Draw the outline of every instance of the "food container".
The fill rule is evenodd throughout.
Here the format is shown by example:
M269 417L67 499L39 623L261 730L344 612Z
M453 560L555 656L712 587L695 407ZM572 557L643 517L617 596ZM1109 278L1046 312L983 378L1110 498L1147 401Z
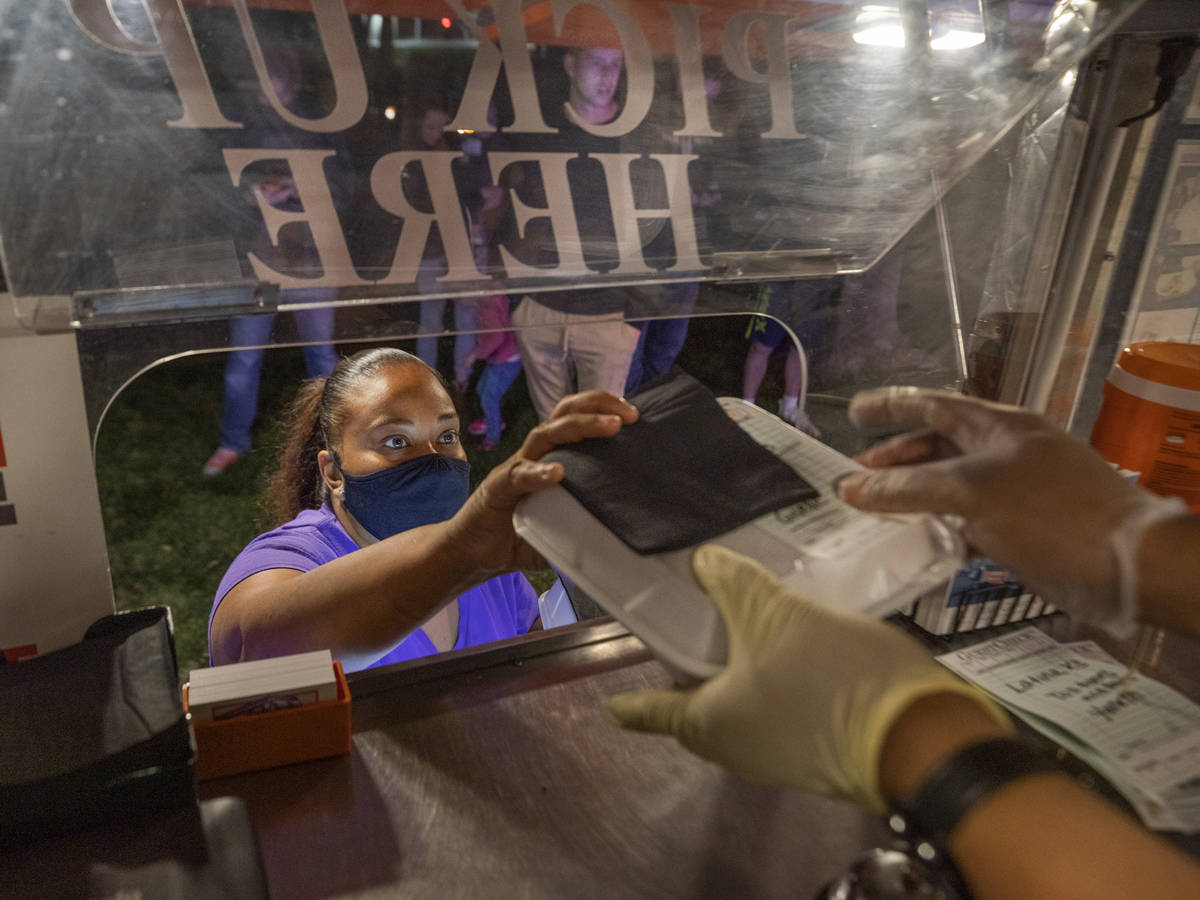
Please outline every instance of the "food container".
M1130 345L1122 353L1105 384L1103 406L1092 430L1091 443L1108 461L1127 471L1144 487L1160 495L1181 497L1193 512L1200 512L1200 345L1164 342L1146 342Z

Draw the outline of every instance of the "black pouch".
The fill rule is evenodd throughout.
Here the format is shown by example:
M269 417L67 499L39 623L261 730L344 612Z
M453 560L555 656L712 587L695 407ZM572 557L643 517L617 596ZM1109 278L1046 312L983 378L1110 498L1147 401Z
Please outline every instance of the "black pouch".
M134 812L195 803L193 772L194 748L182 707L168 609L157 607L104 617L95 623L80 643L27 661L0 667L0 846L22 843L102 822L118 821Z
M592 439L554 449L543 458L564 464L563 487L633 551L646 554L682 549L726 533L758 517L816 496L818 492L779 458L746 434L723 410L709 390L677 368L663 379L648 386L629 399L639 409L639 419L610 438Z

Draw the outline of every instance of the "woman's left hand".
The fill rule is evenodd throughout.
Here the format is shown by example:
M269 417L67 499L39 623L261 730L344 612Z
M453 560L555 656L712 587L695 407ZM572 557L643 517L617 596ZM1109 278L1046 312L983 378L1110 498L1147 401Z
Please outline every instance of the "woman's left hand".
M555 407L549 419L530 430L519 451L491 471L451 522L461 547L474 560L480 572L495 573L517 569L545 568L545 560L515 534L511 517L517 504L526 495L559 483L564 475L561 464L539 462L543 456L557 446L597 437L609 437L638 418L636 407L608 392L594 390L566 396Z

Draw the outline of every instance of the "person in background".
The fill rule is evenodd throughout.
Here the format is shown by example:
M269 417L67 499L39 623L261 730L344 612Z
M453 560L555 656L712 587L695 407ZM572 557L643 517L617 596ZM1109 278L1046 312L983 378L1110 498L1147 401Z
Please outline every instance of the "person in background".
M483 437L479 448L487 453L495 449L506 426L501 413L502 400L522 369L519 346L511 329L510 302L507 295L497 294L474 298L476 326L479 330L474 347L466 359L469 373L476 360L482 360L486 365L476 384L484 416L470 423L468 433ZM483 219L479 217L471 227L470 232L475 263L484 272L495 262L496 250Z
M625 394L630 395L643 386L667 374L672 368L686 341L691 315L695 309L700 289L699 281L661 285L661 313L670 318L658 318L638 323L639 338L631 359L625 386Z
M454 356L454 386L457 401L461 401L470 371L467 357L474 344L474 304L468 300L453 300ZM416 343L417 356L434 368L438 367L438 335L445 330L445 298L434 298L420 301L420 335ZM447 265L444 248L438 232L432 231L425 247L417 278L418 291L423 295L440 292L444 288L436 279L445 273ZM445 129L453 117L445 110L434 105L423 111L418 130L419 145L425 150L451 150ZM416 166L408 166L404 175L406 191L410 200L418 209L431 210L432 204L423 172Z
M937 360L913 345L900 326L901 287L905 249L902 243L892 249L866 271L843 278L839 301L839 309L831 340L833 345L828 372L830 379L841 384L864 384L905 372L929 372L937 369Z
M472 229L481 228L487 244L494 244L506 218L512 215L509 190L519 184L521 166L506 167L500 174L499 184L493 184L489 154L510 151L511 144L507 137L498 131L499 121L497 110L494 103L488 106L486 118L488 129L462 135L460 142L463 158L456 164L461 199L465 207L471 211ZM498 260L489 260L493 266Z
M521 357L516 338L512 331L508 295L496 294L475 299L476 324L480 331L476 338L476 344L467 361L473 364L477 358L487 364L476 385L482 407L483 417L470 423L467 430L470 434L483 437L479 446L482 451L489 452L495 449L506 426L501 414L501 404L505 395L522 370Z
M560 398L574 390L599 389L619 394L623 391L639 336L638 329L624 321L624 316L636 312L631 306L644 306L641 289L603 286L595 289L553 291L523 296L512 314L531 398L540 418L544 420ZM624 67L624 56L620 49L580 47L567 50L561 62L568 81L568 104L578 118L592 124L606 124L618 116L617 90ZM607 190L598 161L583 158L571 171L572 197L584 252L591 266L604 270L616 267L618 259ZM544 149L587 154L618 152L624 146L621 140L591 135L563 116L556 137L546 140ZM537 233L538 222L532 222L525 235L538 264L549 265L556 263L553 236ZM544 198L536 198L530 205L545 206ZM525 179L530 185L540 179Z
M916 641L878 620L820 607L791 593L757 563L723 548L706 545L693 557L695 575L725 618L730 638L729 663L721 673L695 689L616 695L609 711L624 727L675 736L685 747L751 778L853 800L877 812L898 808L949 857L977 900L1044 898L1180 898L1200 896L1200 863L1149 833L1015 737L1011 721L993 702L942 667ZM858 395L849 409L853 420L862 426L916 429L870 450L860 458L870 469L844 478L837 487L844 501L863 509L898 512L929 511L963 516L970 541L1071 614L1118 632L1140 619L1200 637L1200 517L1124 481L1092 450L1035 415L947 393L893 388Z
M789 335L783 321L797 333L815 326L831 298L836 284L831 278L790 282L772 282L763 286L764 297L762 309L768 316L756 316L751 322L748 335L749 345L743 368L743 399L754 404L772 356L782 341L789 344L785 366L784 393L777 412L782 419L813 436L819 436L820 432L808 415L805 406L807 387L805 375L807 368L803 347Z
M257 315L233 317L230 321L230 345L236 348L229 353L224 374L224 398L218 446L202 466L204 476L216 477L249 452L252 444L251 429L257 413L261 368L275 320L274 312ZM309 229L283 228L273 243L262 222L255 194L278 209L296 211L301 208L297 185L288 167L281 161L267 164L244 195L249 231L248 250L265 259L272 268L306 277L320 272L321 264ZM334 149L338 154L326 164L327 179L336 208L344 209L353 197L354 176L341 141L330 136L311 133L275 120L264 95L258 91L253 115L248 115L245 129L238 132L238 146ZM336 352L330 341L334 328L334 308L329 306L292 312L300 341L306 342L302 352L309 377L326 376L338 362ZM264 46L271 73L271 85L280 101L291 108L306 104L300 97L301 60L292 46L277 42ZM299 288L280 291L280 302L328 304L336 300L336 288Z
M512 530L512 510L523 496L561 481L562 466L537 461L555 445L611 435L638 417L634 407L614 396L596 391L563 399L548 420L532 429L518 452L492 470L473 493L469 493L469 465L459 437L459 416L438 374L415 356L393 348L367 350L341 361L329 377L306 382L293 407L289 433L266 500L277 527L254 539L231 564L217 590L209 620L209 654L214 665L328 648L349 672L522 634L534 626L538 616L537 596L518 569L544 567L542 561Z
M649 320L638 324L640 336L631 361L625 387L626 396L635 392L638 388L667 374L672 368L686 341L691 315L696 307L700 291L700 281L662 284L661 309L654 311L668 317ZM684 136L677 139L676 153L699 155L691 167L694 183L703 187L693 190L691 197L697 243L708 252L713 250L709 221L717 216L716 208L723 199L713 158L720 155L718 140ZM724 119L722 111L713 108L722 92L722 71L710 56L704 60L704 85L706 100L712 114ZM682 101L676 97L674 115L682 115ZM659 248L652 245L652 253ZM674 255L672 250L664 255Z

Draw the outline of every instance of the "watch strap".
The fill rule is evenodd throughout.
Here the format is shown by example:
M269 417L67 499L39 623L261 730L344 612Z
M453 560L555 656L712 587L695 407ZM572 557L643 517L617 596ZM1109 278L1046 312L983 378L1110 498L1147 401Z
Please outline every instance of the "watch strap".
M939 764L908 801L900 806L899 812L907 822L906 830L915 832L945 853L948 839L964 816L980 801L1008 783L1025 777L1052 772L1064 773L1063 769L1050 754L1028 743L1007 737L978 742L961 749Z

